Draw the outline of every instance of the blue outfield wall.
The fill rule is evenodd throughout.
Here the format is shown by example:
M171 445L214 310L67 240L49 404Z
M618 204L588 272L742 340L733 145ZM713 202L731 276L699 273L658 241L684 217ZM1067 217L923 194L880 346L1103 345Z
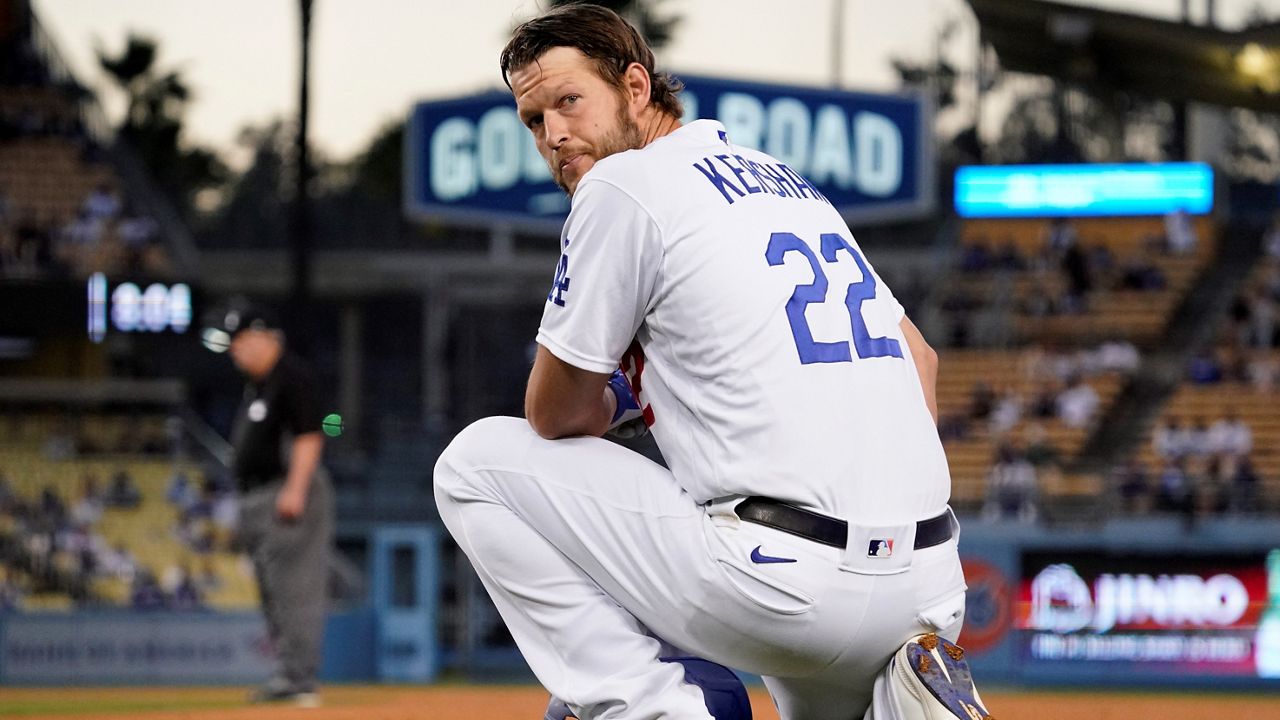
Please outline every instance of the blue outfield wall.
M966 621L962 639L980 682L1016 685L1068 685L1280 690L1280 520L1222 520L1187 529L1177 517L1126 521L1070 530L963 521L960 547L969 587ZM0 614L0 685L247 684L261 681L271 670L271 656L263 622L257 613L100 612ZM394 526L374 532L371 606L332 612L327 623L322 676L325 681L367 681L428 682L453 658L442 652L435 634L439 609L438 531L420 526ZM532 678L517 652L494 657L498 664L455 669Z
M110 685L251 684L264 681L273 670L272 652L261 615L250 612L135 612L125 610L64 613L13 613L0 615L0 685ZM376 679L375 646L377 614L370 608L331 612L327 622L321 678L332 681Z
M64 613L0 613L0 685L95 685L250 684L265 681L274 669L274 655L263 618L256 612L167 612L107 610ZM438 566L440 534L438 529L421 525L387 524L370 532L370 605L331 611L326 622L321 680L426 682L440 671L440 650L436 632L440 572Z

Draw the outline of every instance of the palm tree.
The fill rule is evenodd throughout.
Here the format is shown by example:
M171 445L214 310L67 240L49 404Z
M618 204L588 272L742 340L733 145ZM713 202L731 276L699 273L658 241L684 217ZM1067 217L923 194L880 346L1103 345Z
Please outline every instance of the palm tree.
M130 32L122 51L113 58L99 47L96 51L100 65L127 97L127 108L117 130L119 138L130 144L148 168L159 186L184 215L189 216L192 210L194 193L202 188L218 184L225 173L225 168L215 154L203 148L183 149L181 145L182 119L193 95L177 70L161 71L156 66L158 47L155 40Z

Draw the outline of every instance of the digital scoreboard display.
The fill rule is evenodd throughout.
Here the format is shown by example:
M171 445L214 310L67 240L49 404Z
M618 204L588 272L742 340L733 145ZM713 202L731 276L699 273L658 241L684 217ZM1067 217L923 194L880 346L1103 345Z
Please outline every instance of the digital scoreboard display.
M111 281L101 273L94 273L87 281L87 333L92 342L101 342L109 332L134 333L167 333L184 334L190 328L193 316L192 289L187 283L138 282L131 280Z
M954 200L956 212L964 218L999 217L1132 216L1163 215L1179 211L1194 215L1209 213L1213 209L1214 193L1213 169L1205 163L1182 163L967 166L958 169L955 176Z
M1112 677L1138 678L1142 676L1280 679L1280 549L1269 553L1189 555L1120 555L1097 552L1024 552L1015 618L1023 661L1029 666L1094 670Z

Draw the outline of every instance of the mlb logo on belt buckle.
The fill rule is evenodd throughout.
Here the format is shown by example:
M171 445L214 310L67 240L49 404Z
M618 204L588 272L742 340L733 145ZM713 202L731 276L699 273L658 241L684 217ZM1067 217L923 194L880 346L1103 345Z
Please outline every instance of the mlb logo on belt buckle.
M892 556L893 546L894 542L892 538L874 538L869 541L869 545L867 553L867 557L877 557L882 558Z

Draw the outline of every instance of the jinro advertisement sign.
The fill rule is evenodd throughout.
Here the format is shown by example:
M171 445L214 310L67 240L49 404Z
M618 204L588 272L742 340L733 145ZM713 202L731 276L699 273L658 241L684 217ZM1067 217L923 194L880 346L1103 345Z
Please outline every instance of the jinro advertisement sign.
M1024 552L1016 616L1023 657L1029 664L1090 666L1131 675L1154 671L1164 678L1173 675L1274 679L1280 682L1280 549L1269 553L1194 555L1120 555L1097 552Z

